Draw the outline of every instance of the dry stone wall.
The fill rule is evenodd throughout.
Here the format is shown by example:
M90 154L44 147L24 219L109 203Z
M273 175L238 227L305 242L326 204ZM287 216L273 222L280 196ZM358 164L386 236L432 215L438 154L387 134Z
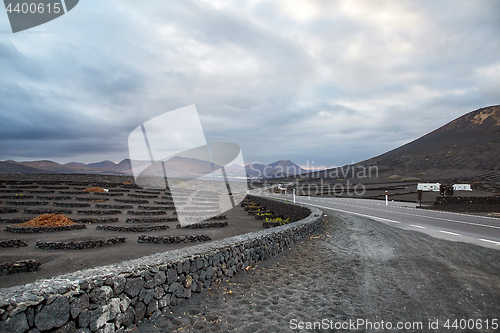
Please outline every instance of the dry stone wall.
M310 208L262 198L273 210L284 213L291 212L294 216L305 215L300 221L271 229L236 236L177 250L159 253L138 259L122 262L118 264L94 268L63 275L47 280L40 280L30 284L0 290L0 333L77 332L118 333L132 328L145 317L166 311L191 295L229 278L251 265L276 255L286 248L309 234L317 228L322 219L322 212L315 208ZM262 200L258 196L252 200Z

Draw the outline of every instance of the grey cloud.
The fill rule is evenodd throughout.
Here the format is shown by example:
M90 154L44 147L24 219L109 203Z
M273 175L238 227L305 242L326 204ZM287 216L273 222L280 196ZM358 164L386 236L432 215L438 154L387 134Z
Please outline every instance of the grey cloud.
M56 32L40 40L30 39L30 35L2 35L0 45L0 158L57 156L66 161L85 157L89 163L105 154L127 158L127 135L140 124L162 113L191 104L197 104L208 141L227 141L239 144L247 161L273 162L278 159L290 159L299 164L314 160L325 165L339 165L372 157L418 137L469 111L499 102L498 76L483 73L478 69L499 65L500 43L499 3L495 1L460 3L452 2L377 2L361 16L344 11L343 1L315 2L320 11L307 20L298 21L281 10L278 2L224 2L221 9L206 1L148 2L125 1L109 3L91 0L81 4L62 19L53 21L49 27ZM389 14L388 22L380 21L376 14ZM406 22L390 15L406 15L411 19Z

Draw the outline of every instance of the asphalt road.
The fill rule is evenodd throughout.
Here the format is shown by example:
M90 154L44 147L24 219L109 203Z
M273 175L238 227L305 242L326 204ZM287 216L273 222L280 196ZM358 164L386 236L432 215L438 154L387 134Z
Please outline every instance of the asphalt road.
M487 217L474 215L429 210L417 208L415 203L389 201L387 207L384 201L365 199L333 198L305 197L296 196L296 202L303 204L336 211L343 213L353 214L370 218L400 228L422 232L438 238L471 243L500 250L500 218ZM262 194L292 201L292 196L266 193Z

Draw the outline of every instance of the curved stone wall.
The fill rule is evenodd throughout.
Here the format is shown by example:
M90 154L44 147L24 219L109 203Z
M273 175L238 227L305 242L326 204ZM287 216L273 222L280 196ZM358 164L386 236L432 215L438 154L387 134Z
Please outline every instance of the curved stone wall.
M252 197L263 204L283 213L291 212L293 216L307 215L299 221L282 226L227 238L182 249L155 254L135 260L125 261L118 264L84 270L16 287L0 289L0 332L22 333L27 332L51 332L59 328L63 332L108 332L122 332L126 329L130 329L145 316L161 313L176 305L183 299L190 298L192 292L199 292L229 278L248 267L279 253L291 244L300 240L316 229L322 221L322 213L319 209L306 207L258 197Z

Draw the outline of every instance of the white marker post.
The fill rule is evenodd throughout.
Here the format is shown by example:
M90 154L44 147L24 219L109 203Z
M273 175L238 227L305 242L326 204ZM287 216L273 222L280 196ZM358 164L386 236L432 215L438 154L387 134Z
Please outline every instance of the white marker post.
M294 188L293 191L293 203L296 203L295 190Z
M386 206L388 206L388 191L386 191L385 194Z

